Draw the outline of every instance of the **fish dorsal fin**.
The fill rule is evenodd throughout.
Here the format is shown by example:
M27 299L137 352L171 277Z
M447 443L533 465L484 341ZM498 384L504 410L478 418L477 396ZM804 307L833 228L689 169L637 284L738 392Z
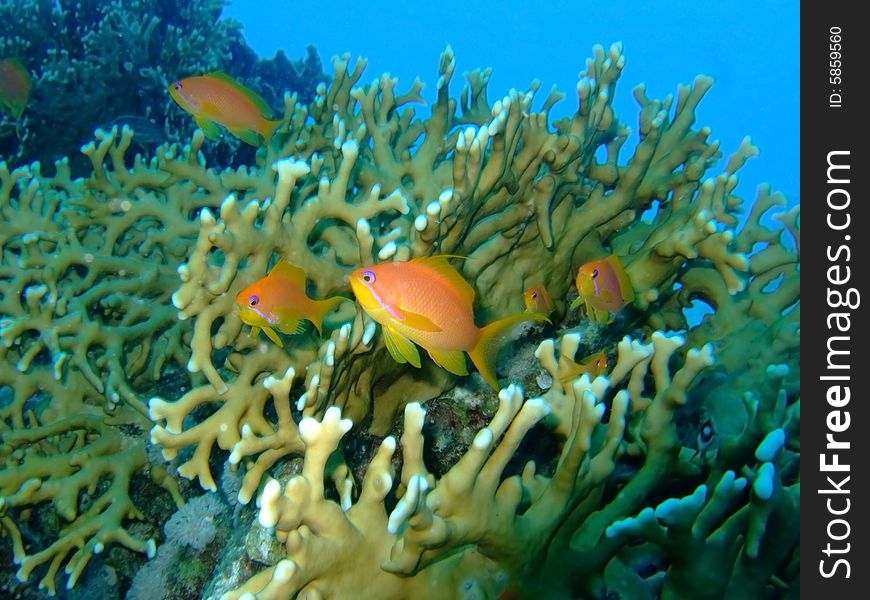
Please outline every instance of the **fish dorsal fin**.
M264 118L271 119L274 115L274 111L262 97L256 92L243 84L225 72L223 71L214 71L207 74L209 76L226 84L245 96L250 101L254 104Z
M304 290L307 276L305 271L282 258L272 269L269 273L269 276L275 276Z
M466 280L462 276L448 261L452 258L465 258L459 256L441 255L416 258L411 261L425 267L433 272L448 283L459 293L461 298L473 304L475 296L474 290Z
M620 286L620 291L623 301L627 304L633 302L635 298L633 287L620 258L616 255L610 255L605 260L613 269Z

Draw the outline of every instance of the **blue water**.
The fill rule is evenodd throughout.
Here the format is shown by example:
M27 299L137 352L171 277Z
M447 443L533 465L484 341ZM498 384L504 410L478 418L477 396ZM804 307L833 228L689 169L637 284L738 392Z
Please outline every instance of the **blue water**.
M283 47L290 58L303 56L306 45L313 44L320 51L326 73L331 73L330 57L348 52L369 58L366 81L388 71L408 87L417 75L428 85L423 95L433 100L439 54L450 43L457 57L457 75L481 67L493 67L489 96L491 103L512 88L525 89L534 78L541 80L540 102L553 84L570 95L553 111L556 117L568 115L576 109L575 85L593 45L623 41L627 63L616 94L615 107L622 121L636 129L637 105L630 90L644 82L651 97L662 98L699 74L711 75L717 82L701 104L698 125L709 125L727 158L748 134L763 153L741 170L739 191L748 201L755 198L757 184L767 182L787 196L790 204L799 204L799 2L787 0L714 2L657 1L648 3L623 1L533 3L515 0L491 3L445 0L430 3L356 2L300 3L283 0L261 0L257 2L235 1L223 13L243 22L246 41L264 57ZM454 76L452 94L458 95L463 79ZM633 145L630 141L622 152L624 161Z

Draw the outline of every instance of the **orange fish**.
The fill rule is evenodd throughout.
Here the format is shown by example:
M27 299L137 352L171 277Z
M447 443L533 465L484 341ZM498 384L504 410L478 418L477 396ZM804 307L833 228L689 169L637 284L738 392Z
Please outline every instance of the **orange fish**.
M424 348L438 365L457 375L468 375L464 352L468 353L472 361L485 379L494 389L499 389L494 367L497 351L514 326L525 321L547 321L546 316L535 313L523 313L502 319L482 328L476 326L472 309L475 294L473 289L449 263L447 255L413 259L406 262L390 262L356 269L351 275L350 282L357 299L364 310L383 327L385 343L389 352L397 362L411 364L419 368L421 363L416 344Z
M575 308L585 301L586 311L590 318L605 324L612 321L612 313L618 312L622 308L633 301L635 297L631 283L618 256L611 255L603 259L592 261L580 267L576 281L579 297L570 307Z
M274 328L286 334L300 333L303 328L302 320L310 320L321 333L323 317L348 298L334 297L324 300L312 300L306 293L306 275L303 270L281 259L272 269L268 275L241 291L236 298L236 312L241 320L252 327L252 336L256 336L261 329L278 347L284 347L280 337L275 333Z
M17 58L7 58L0 61L0 109L10 114L16 121L20 119L27 102L32 84L29 72Z
M190 77L175 82L169 86L169 93L182 109L194 116L197 125L209 139L217 139L220 134L217 124L223 125L234 135L250 145L257 146L271 138L280 121L272 120L273 112L264 99L255 92L223 72L215 72L203 75Z
M579 363L572 361L568 372L560 378L563 384L568 382L581 375L588 374L591 380L606 372L609 365L606 353L602 350L585 358Z
M546 316L552 313L555 308L552 298L546 288L542 284L525 290L524 295L524 303L527 311L539 313Z

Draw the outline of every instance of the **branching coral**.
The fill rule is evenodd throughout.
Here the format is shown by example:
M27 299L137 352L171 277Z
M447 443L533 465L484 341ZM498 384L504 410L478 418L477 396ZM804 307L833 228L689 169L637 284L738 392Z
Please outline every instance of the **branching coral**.
M177 455L178 449L194 444L196 448L192 457L179 467L179 473L188 478L197 478L204 489L217 490L209 466L209 457L215 443L222 449L235 451L230 460L234 463L251 454L260 454L255 464L249 468L239 499L245 504L252 498L263 474L279 457L302 449L295 423L291 417L289 405L289 390L294 377L293 368L289 367L283 378L262 377L264 366L275 364L274 354L282 351L273 351L271 356L267 353L249 358L244 364L237 378L226 392L226 398L222 398L208 386L198 387L171 403L155 397L150 400L150 416L156 422L165 422L165 425L156 425L151 432L151 441L162 446L164 458L171 459ZM183 419L199 406L211 402L219 403L219 408L190 428L183 430ZM270 398L273 402L279 417L277 433L264 416L264 406ZM256 443L252 440L255 434L262 437ZM287 357L280 357L276 360L287 362Z
M456 65L451 49L441 55L436 98L422 119L410 104L423 102L419 81L403 94L389 75L361 84L365 62L334 59L335 75L308 106L288 93L280 130L250 168L212 169L201 131L186 145L161 145L150 159L132 153L135 137L127 127L101 132L83 151L92 174L75 180L66 161L48 178L37 164L13 170L0 164L0 421L4 457L2 530L10 536L24 575L47 562L46 587L72 551L70 535L84 540L67 563L74 584L91 555L111 540L145 551L150 546L127 533L125 520L140 515L130 501L130 476L146 468L145 430L167 459L182 458L177 472L213 490L216 448L245 473L237 497L244 504L261 494L261 520L276 529L287 556L228 597L250 590L265 598L315 596L444 597L494 598L506 590L557 598L685 592L687 568L731 557L735 566L715 589L756 590L791 579L795 540L781 534L781 522L796 511L794 466L799 448L799 217L795 210L780 215L781 229L766 224L765 213L782 201L764 187L745 224L739 225L736 171L757 151L747 140L715 177L707 174L721 156L708 128L694 129L695 111L712 82L703 76L663 101L651 100L640 87L639 145L626 157L619 154L632 133L617 120L611 101L625 62L619 45L595 49L577 86L578 108L573 117L550 123L555 90L535 109L536 82L489 105L487 70L471 72L459 98L449 94ZM359 265L437 254L461 255L460 269L475 290L480 323L520 310L524 288L542 284L559 300L556 327L575 322L564 310L578 266L610 253L622 257L637 300L607 327L586 325L539 346L536 355L552 383L540 398L527 400L517 385L501 391L498 409L456 464L428 465L422 405L457 384L456 378L427 360L418 370L391 359L375 323L349 303L327 318L323 335L299 333L282 348L252 337L232 310L237 292L262 277L280 256L305 270L311 298L348 293L347 274ZM44 502L72 523L49 548L26 558L18 519ZM369 459L347 451L347 465L335 465L347 437L388 434L404 413L402 438L382 441L354 497L352 472ZM570 377L580 348L617 358L604 378ZM558 459L517 467L539 435L558 446ZM303 472L282 485L269 479L274 466L304 454ZM775 537L786 546L754 571L744 562ZM701 452L695 415L711 416L716 441ZM684 312L699 298L714 311L691 325ZM54 477L93 504L93 512L68 500ZM47 463L63 465L56 472L27 478L25 469ZM453 394L484 396L474 378ZM648 344L626 338L611 347L629 329L650 335ZM679 554L682 542L698 555L696 564ZM391 456L402 447L400 474ZM150 473L172 489L161 470ZM663 519L649 520L653 503ZM125 459L109 466L109 452ZM679 337L652 330L683 330Z
M166 173L139 163L134 171L124 166L123 155L133 136L128 129L123 134L109 135L85 149L95 169L92 178L72 180L64 162L58 163L58 174L52 178L41 177L38 169L24 167L10 173L5 164L0 167L0 209L4 214L0 271L0 337L3 357L24 373L48 361L58 381L71 369L81 373L96 391L105 396L110 404L122 402L145 416L147 409L134 389L157 382L168 365L184 363L184 328L169 305L169 289L180 257L188 250L183 237L191 229L184 216L196 199L166 181ZM105 162L111 162L115 169L106 171Z
M66 560L67 588L74 585L93 555L101 553L109 543L116 542L136 551L154 555L155 541L138 539L127 530L123 523L130 518L141 519L143 515L130 499L128 490L132 476L147 465L146 454L141 438L127 438L117 429L107 425L101 417L84 412L43 424L33 423L26 429L11 430L2 427L3 441L0 446L3 468L0 472L0 512L4 529L13 540L19 580L26 581L33 570L47 562L50 566L38 585L55 594L55 575ZM62 528L58 539L48 547L32 554L25 554L20 533L13 514L29 514L33 507L50 500L54 509L68 524ZM180 507L183 501L176 485L160 467L152 467L151 476L173 494ZM86 490L92 498L87 509L80 509L79 497Z
M560 419L567 433L555 471L549 476L538 473L532 461L518 474L504 478L504 470L531 428L551 411L547 397L524 401L522 390L512 385L499 393L500 406L487 427L479 432L465 455L437 481L423 464L423 409L417 402L406 406L401 446L403 462L395 507L389 515L384 503L395 481L390 460L397 447L394 438L386 437L369 466L355 504L342 492L342 506L326 496L327 460L351 425L335 407L327 410L321 422L306 417L299 425L306 451L303 472L289 480L283 489L275 480L266 486L261 500L260 523L275 529L288 557L224 598L237 598L244 592L256 592L256 598L341 597L348 595L383 598L497 597L509 584L527 593L556 598L594 589L596 573L617 553L619 545L606 543L603 534L612 517L635 511L671 472L679 450L671 413L686 401L686 391L700 370L711 364L710 348L689 352L686 365L671 376L666 364L682 341L656 333L652 344L643 347L627 340L614 371L617 377L631 373L634 386L651 370L657 384L645 408L632 412L626 388L610 396L611 381L584 376L548 392L550 400L563 404ZM606 483L627 443L626 425L633 425L644 456L644 466L603 511L598 511ZM609 423L600 423L606 410L605 395L609 398ZM544 364L555 370L552 355Z
M798 457L785 449L787 434L784 428L771 429L758 444L752 457L743 455L741 451L758 434L757 426L750 426L737 442L722 449L724 460L717 464L740 463L745 477L736 477L734 470L725 471L717 480L718 470L712 472L710 486L702 484L689 497L668 499L654 509L648 507L634 517L616 522L607 529L607 537L627 540L638 538L648 541L664 550L670 562L661 593L661 598L683 598L762 597L789 586L785 583L796 576L796 546L799 533L794 524L799 515ZM771 367L771 382L766 393L778 388L788 369L781 367ZM749 502L744 501L748 490ZM790 420L794 432L794 420Z
M774 228L761 221L773 208L786 206L781 194L771 192L769 186L762 186L744 225L734 239L739 250L749 256L747 284L741 293L729 294L718 278L709 273L709 267L702 265L688 269L679 277L681 287L675 299L680 307L685 307L698 298L714 308L690 334L690 338L712 340L722 358L722 367L732 375L756 382L762 381L769 364L789 364L792 368L785 387L791 394L799 390L800 338L800 268L799 253L800 241L799 206L777 212L772 217L781 224Z
M183 284L172 298L184 318L195 319L190 370L203 372L219 394L228 386L214 362L214 351L229 346L248 347L240 321L230 313L237 292L264 275L275 254L305 269L315 292L323 297L347 288L345 278L353 267L372 262L446 253L463 255L462 269L477 291L481 312L504 314L519 307L525 285L544 283L554 296L565 296L578 265L611 251L623 255L638 296L637 309L646 310L671 297L674 283L690 262L712 264L729 291L741 290L748 259L734 244L735 211L740 200L733 195L734 173L755 150L747 143L728 164L724 175L700 184L705 172L719 156L717 143L709 141L710 129L693 130L694 110L712 82L705 77L679 90L677 100L653 101L640 90L642 140L625 167L618 155L629 133L612 113L612 93L624 63L621 45L606 52L598 46L578 86L579 109L573 118L548 126L548 112L561 95L553 91L538 114L531 109L536 85L527 93L513 91L490 108L486 99L487 71L474 71L459 101L448 94L456 63L450 48L441 56L437 98L427 119L419 120L407 103L421 101L419 82L399 96L396 81L386 76L358 88L365 62L350 67L349 58L334 59L335 79L306 110L289 98L282 127L266 160L278 176L262 173L265 186L245 195L230 195L221 205L220 216L202 212L197 247L180 272ZM329 404L339 404L359 423L381 407L373 429L384 432L409 395L395 391L411 384L421 387L422 399L434 396L448 384L448 379L433 380L432 372L410 373L391 362L371 324L357 317L350 329L320 344L317 364L293 364L297 374L306 370L306 392L298 404L305 415L319 415ZM659 213L651 224L639 216L655 202ZM601 146L608 151L603 163L594 156ZM651 312L652 325L668 323ZM278 364L270 373L279 377L284 368ZM299 339L300 348L309 348L309 339Z
M55 574L75 545L82 548L68 565L73 584L95 550L114 540L140 551L145 545L126 534L124 520L141 515L129 501L131 476L147 467L143 437L121 435L118 425L134 425L140 432L150 424L141 394L159 385L180 388L191 385L182 366L187 359L188 325L179 320L169 301L178 263L196 237L186 217L197 203L208 203L206 190L195 193L187 177L180 183L191 154L164 154L149 165L140 160L128 167L124 156L132 141L132 131L112 131L84 149L94 171L88 179L72 179L66 161L58 162L56 176L46 178L35 165L10 171L5 163L0 165L0 211L4 216L0 230L0 342L0 383L4 396L0 416L5 460L4 527L12 531L16 520L48 500L64 519L73 521L52 546L32 556L22 557L22 577L44 562L52 561L42 584L53 590ZM88 511L79 506L79 493L91 507ZM34 462L41 465L36 472L27 474ZM165 381L167 374L173 375L175 386Z

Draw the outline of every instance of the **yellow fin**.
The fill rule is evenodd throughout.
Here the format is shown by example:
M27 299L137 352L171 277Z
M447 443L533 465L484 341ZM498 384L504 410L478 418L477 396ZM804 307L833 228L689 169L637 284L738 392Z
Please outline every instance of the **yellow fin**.
M588 315L596 321L602 323L606 325L613 321L613 317L611 313L605 309L600 309L592 306L592 315Z
M401 364L405 364L408 362L399 350L392 336L386 328L384 328L384 338L385 344L390 354L397 363Z
M467 365L464 352L460 351L428 350L430 357L441 367L454 374L463 376L468 375Z
M462 298L470 303L473 303L475 296L474 290L458 271L447 261L452 258L464 258L445 255L440 255L436 256L414 258L411 262L423 265L445 280L459 293Z
M275 120L263 119L258 132L262 137L265 143L267 144L283 121L280 120Z
M499 350L515 326L526 321L551 322L546 316L539 313L528 313L524 312L494 322L481 329L481 335L474 347L469 352L470 358L486 381L496 390L498 390L498 382L495 374L496 358Z
M311 304L312 308L312 314L308 317L317 329L318 333L322 335L322 325L324 317L338 307L344 301L350 301L349 299L341 296L337 296L322 300L312 300Z
M272 328L267 326L263 326L262 330L265 335L279 347L283 348L283 343L279 336L275 332Z
M279 314L279 321L276 325L276 328L283 333L293 335L301 333L304 329L304 324L302 320L298 318L282 318Z
M215 122L200 116L194 116L197 125L203 132L206 137L211 140L218 140L220 137L220 130L218 126Z
M388 349L395 359L401 364L407 362L418 368L422 367L419 352L413 342L388 327L383 327L385 342ZM397 355L401 357L403 360L398 360Z
M283 259L282 259L269 271L269 276L274 275L288 282L301 287L304 291L307 276L304 270L294 265Z
M259 147L262 143L262 137L258 132L251 129L229 129L230 132L244 142L252 146Z
M567 367L567 371L559 377L562 384L567 384L569 383L578 376L584 374L584 369L582 365L580 365L573 361L571 361L571 364Z
M427 317L422 315L397 308L394 310L403 316L402 323L407 326L421 331L432 332L439 332L444 331Z

